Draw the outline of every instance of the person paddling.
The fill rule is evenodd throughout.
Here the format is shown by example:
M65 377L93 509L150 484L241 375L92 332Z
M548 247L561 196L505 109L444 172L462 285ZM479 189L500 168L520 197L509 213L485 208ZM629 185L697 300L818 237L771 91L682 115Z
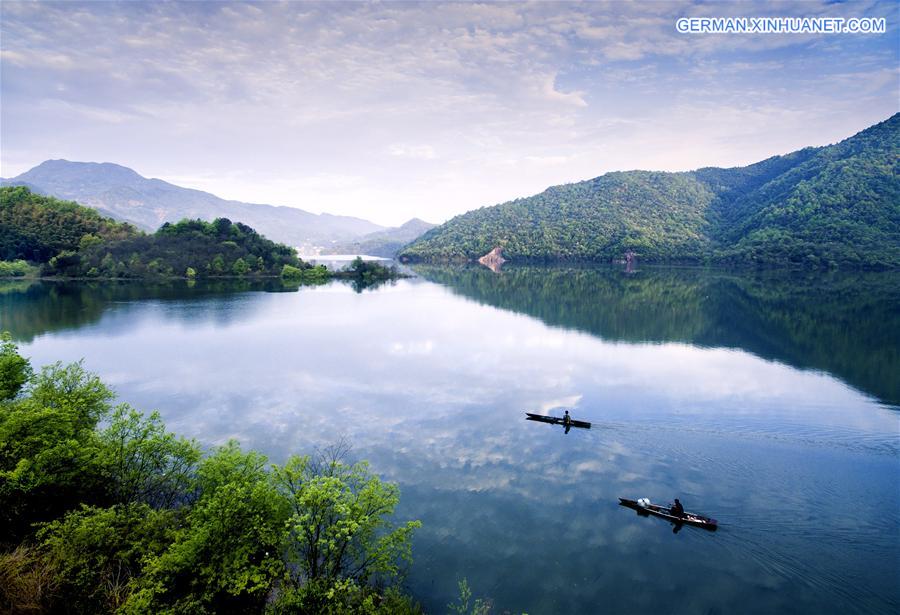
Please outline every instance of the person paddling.
M679 518L683 518L685 512L683 507L678 498L675 498L674 503L669 511L671 515Z
M571 418L568 410L565 410L565 413L563 419L563 424L568 428L571 424Z

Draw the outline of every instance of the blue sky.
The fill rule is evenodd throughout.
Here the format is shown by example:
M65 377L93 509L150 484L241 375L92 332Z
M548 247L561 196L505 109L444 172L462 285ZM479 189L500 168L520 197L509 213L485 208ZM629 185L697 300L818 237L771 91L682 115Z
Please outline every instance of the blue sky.
M705 166L737 166L804 147L838 141L900 110L900 3L690 3L686 2L496 3L212 3L0 2L0 174L12 177L49 158L118 162L141 173L230 198L361 216L383 224L398 224L414 215L437 223L464 211L539 192L547 187L625 169L685 170ZM681 16L886 17L887 34L775 35L678 34L674 22Z

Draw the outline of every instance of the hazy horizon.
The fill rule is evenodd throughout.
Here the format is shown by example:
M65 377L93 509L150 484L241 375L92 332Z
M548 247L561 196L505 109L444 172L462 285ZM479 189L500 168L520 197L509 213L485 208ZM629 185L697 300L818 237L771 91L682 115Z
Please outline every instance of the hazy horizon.
M393 227L415 216L437 224L466 211L538 193L552 185L575 182L619 170L684 171L707 166L740 166L806 147L835 143L897 113L900 84L897 5L883 2L722 5L668 2L637 6L623 3L383 3L1 3L2 71L0 78L0 176L12 178L48 159L116 163L146 176L234 200L297 207L313 212L355 216ZM886 34L680 34L674 27L679 16L886 17Z

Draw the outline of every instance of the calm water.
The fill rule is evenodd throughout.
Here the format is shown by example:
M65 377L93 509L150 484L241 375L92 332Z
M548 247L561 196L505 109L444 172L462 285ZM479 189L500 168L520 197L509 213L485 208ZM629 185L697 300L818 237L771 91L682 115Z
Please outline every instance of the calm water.
M139 286L0 283L0 327L11 330L34 365L81 359L139 409L160 409L170 428L212 445L233 437L278 459L347 437L355 454L402 488L401 517L421 519L408 585L430 611L442 614L457 595L456 582L465 576L477 597L490 598L498 612L559 613L892 613L900 609L900 281L896 274L793 276L648 269L628 275L617 269L422 269L420 277L361 292L341 283L297 290L262 284ZM666 502L677 495L688 508L720 519L716 534L688 527L674 534L669 523L617 506L618 496ZM595 425L589 432L524 421L524 411L562 413L562 407Z

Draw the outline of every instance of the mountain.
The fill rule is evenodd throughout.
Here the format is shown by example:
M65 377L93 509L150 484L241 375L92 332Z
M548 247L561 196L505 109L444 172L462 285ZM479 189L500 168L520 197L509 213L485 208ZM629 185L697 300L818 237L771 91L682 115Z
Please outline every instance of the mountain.
M468 212L430 230L400 253L404 261L472 261L500 246L504 257L513 261L555 261L560 260L611 261L631 252L644 261L717 262L736 264L788 264L794 266L900 268L900 113L896 115L835 145L805 149L744 167L703 169L678 173L641 171L613 172L587 181L552 187L538 195Z
M3 181L2 185L25 185L35 192L78 202L96 209L109 216L132 223L140 228L153 231L166 222L198 218L209 221L223 217L246 224L272 240L294 246L328 246L334 241L345 241L380 230L384 227L359 218L326 214L315 214L296 208L247 203L223 199L206 192L180 187L158 179L148 179L126 167L110 163L94 163L48 160L20 175Z
M350 242L337 243L330 247L330 252L334 254L350 254L380 256L392 259L403 247L412 242L425 232L437 226L414 217L400 226L370 233Z

